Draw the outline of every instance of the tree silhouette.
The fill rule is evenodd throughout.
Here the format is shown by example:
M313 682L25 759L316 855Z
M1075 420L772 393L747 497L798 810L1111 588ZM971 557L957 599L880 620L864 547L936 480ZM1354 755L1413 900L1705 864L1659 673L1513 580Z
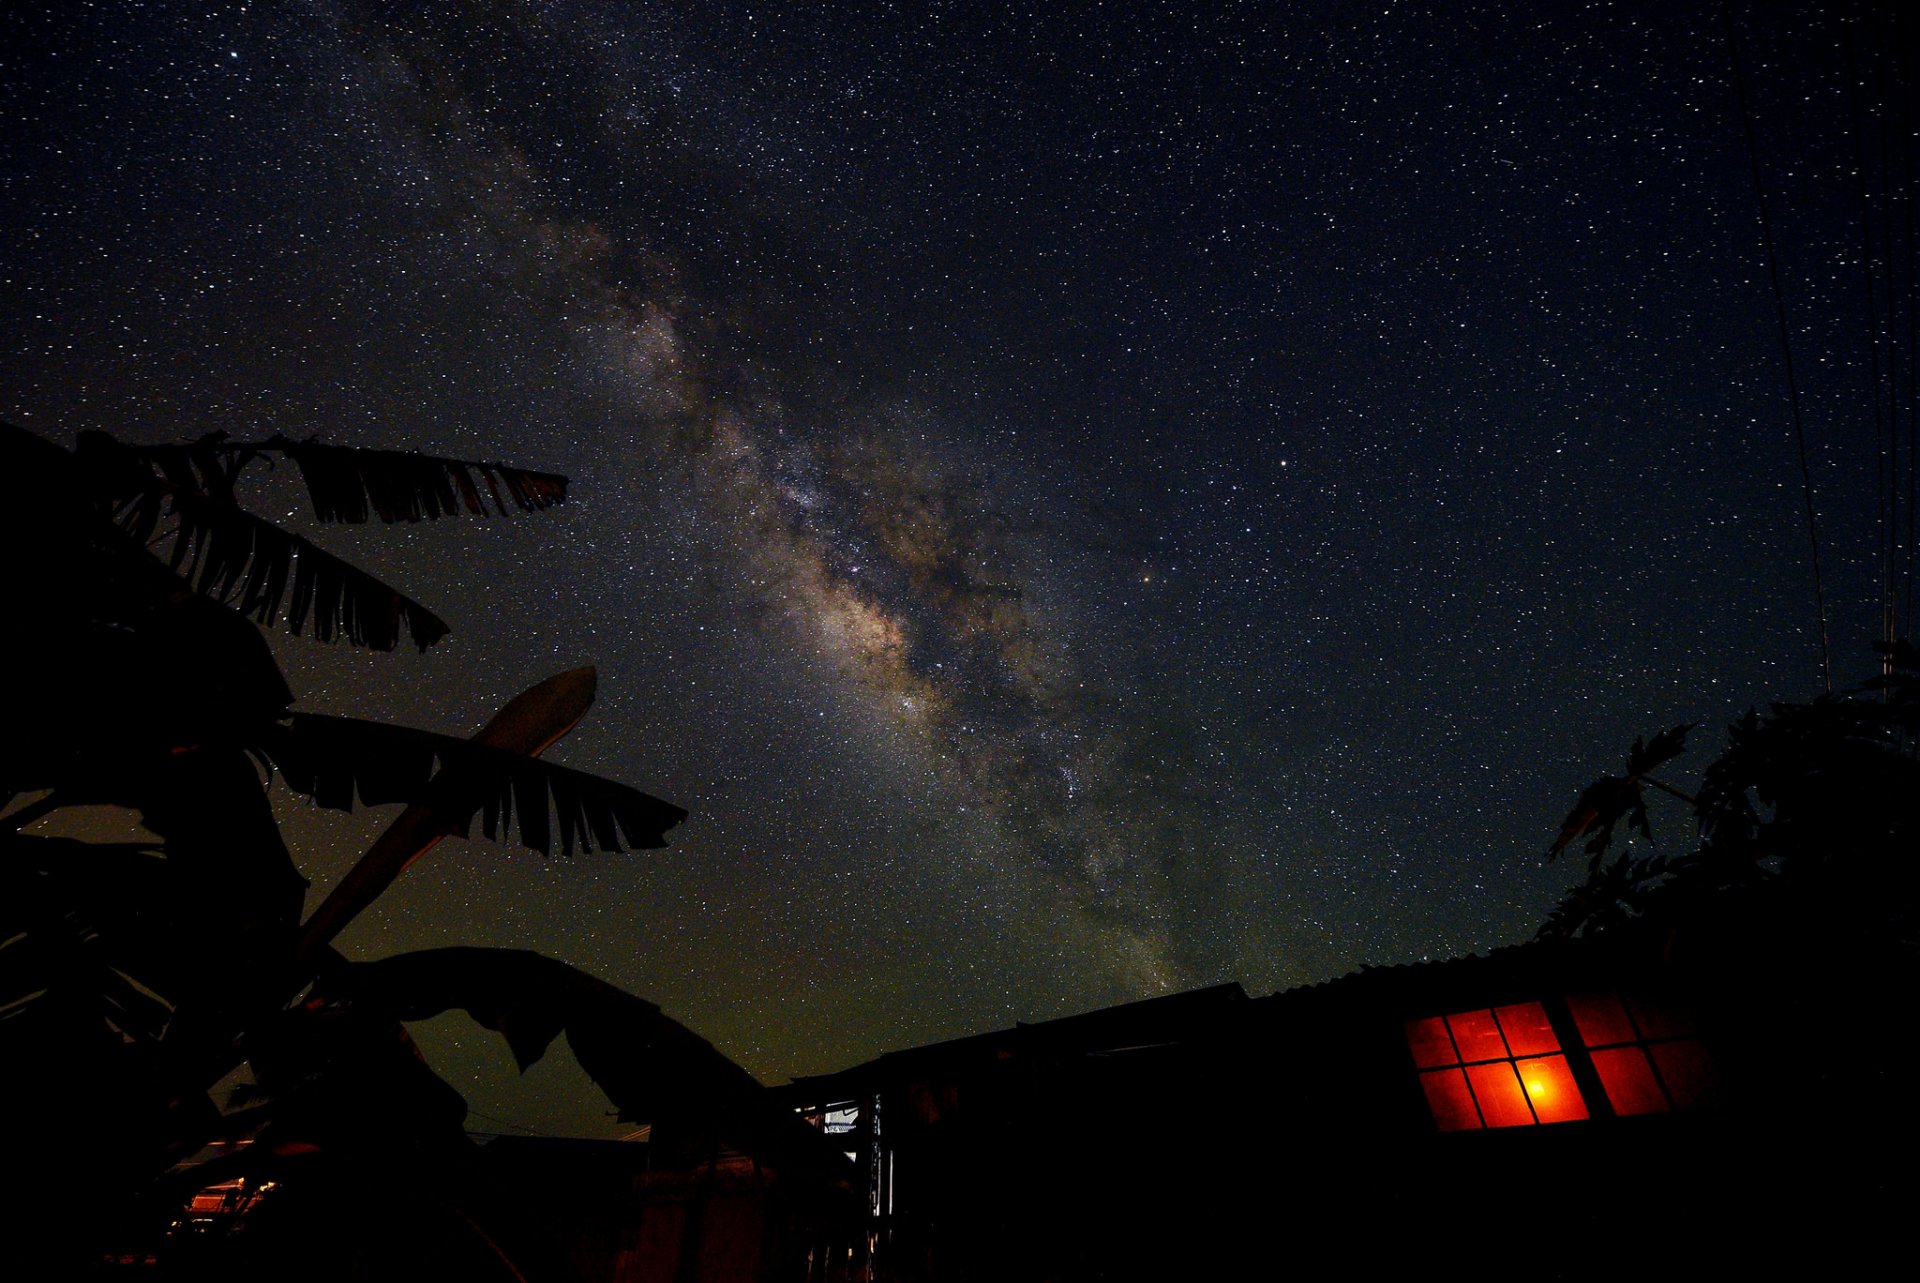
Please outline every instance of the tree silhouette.
M1548 854L1552 858L1583 837L1590 860L1587 880L1569 891L1542 928L1543 937L1593 933L1644 923L1674 930L1737 905L1791 904L1835 929L1900 938L1912 927L1920 828L1911 799L1920 796L1920 650L1902 643L1886 648L1884 675L1854 691L1750 711L1729 728L1726 748L1705 769L1699 787L1689 795L1651 775L1682 752L1690 726L1680 726L1633 747L1625 776L1603 777L1583 791ZM1626 850L1606 859L1619 824L1651 841L1644 791L1650 784L1687 804L1698 836L1689 849L1673 855Z
M253 461L291 460L321 522L416 521L537 511L565 500L564 477L500 465L274 439L139 448L86 432L72 451L0 423L1 536L16 568L11 696L0 756L0 1074L10 1154L33 1192L10 1203L5 1252L77 1269L122 1235L138 1241L193 1189L223 1177L296 1189L376 1162L456 1210L442 1220L472 1231L463 1250L490 1261L508 1250L457 1204L479 1198L463 1165L465 1104L414 1053L401 1021L459 1008L504 1034L523 1069L561 1033L627 1120L656 1123L656 1138L713 1144L721 1134L763 1153L805 1143L796 1120L763 1104L754 1080L654 1007L557 962L513 950L441 950L355 965L331 948L337 932L443 836L482 830L544 852L659 848L684 811L631 788L539 760L591 704L593 670L564 672L515 699L470 741L384 724L301 712L257 625L390 651L405 633L424 651L448 626L409 596L241 507L235 482ZM306 884L273 819L267 791L274 781L329 808L406 803L405 810L308 919L301 919ZM33 823L63 807L124 807L156 840L106 843L34 834ZM223 1111L212 1093L244 1063L252 1081ZM214 1165L185 1165L215 1140L227 1145Z
M1663 993L1698 1015L1739 1130L1768 1142L1753 1151L1752 1187L1785 1224L1805 1227L1827 1249L1835 1225L1896 1222L1911 1189L1846 1159L1864 1123L1885 1152L1902 1153L1920 1133L1920 1104L1909 1090L1920 1034L1906 1014L1920 968L1915 892L1920 891L1920 825L1912 802L1920 793L1920 653L1905 645L1888 648L1883 676L1855 691L1750 711L1730 726L1725 744L1684 799L1695 829L1689 839L1652 852L1644 827L1609 859L1606 821L1630 815L1634 803L1620 787L1602 788L1600 807L1586 794L1564 826L1557 850L1589 831L1597 836L1587 877L1555 907L1539 934L1546 939L1583 936L1625 983ZM1671 1214L1684 1219L1693 1205L1682 1183L1671 1201Z

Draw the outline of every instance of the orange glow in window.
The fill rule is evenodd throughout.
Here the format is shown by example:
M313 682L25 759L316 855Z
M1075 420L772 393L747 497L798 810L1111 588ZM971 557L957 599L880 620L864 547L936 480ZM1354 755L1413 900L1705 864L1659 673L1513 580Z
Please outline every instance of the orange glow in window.
M1583 1041L1587 1046L1592 1047L1634 1041L1636 1034L1619 999L1611 994L1593 994L1569 997L1567 1003Z
M1621 1117L1665 1112L1670 1108L1653 1074L1643 1050L1635 1045L1593 1051L1592 1060L1615 1113Z
M1591 1116L1542 1003L1536 1001L1407 1021L1403 1028L1435 1126L1442 1132L1582 1120Z
M1535 1120L1512 1063L1508 1060L1469 1066L1466 1071L1475 1097L1487 1126L1494 1128L1531 1125Z
M1438 1129L1443 1132L1477 1129L1483 1126L1461 1069L1453 1068L1420 1074L1420 1081Z
M1625 1002L1613 994L1589 994L1566 999L1615 1114L1625 1117L1694 1108L1712 1102L1715 1075L1704 1044L1690 1035L1696 1027L1692 1016L1684 1007L1659 999L1631 995Z
M1630 1117L1690 1109L1715 1103L1716 1073L1691 1013L1679 1005L1638 995L1594 993L1567 997L1565 1012L1549 1017L1545 1001L1524 1002L1407 1021L1404 1031L1435 1126L1440 1132L1579 1121L1593 1116L1573 1071L1585 1055L1614 1117ZM1564 1048L1554 1022L1570 1015L1579 1038Z
M1541 1003L1529 1002L1497 1008L1494 1013L1512 1054L1516 1056L1528 1056L1560 1051L1560 1045Z
M1469 1063L1506 1057L1509 1053L1491 1010L1476 1011L1450 1014L1445 1018L1463 1060Z
M1516 1068L1536 1117L1542 1124L1582 1120L1589 1117L1589 1112L1573 1078L1564 1056L1554 1055L1519 1061Z
M1444 1020L1435 1016L1407 1022L1405 1028L1408 1042L1416 1067L1424 1069L1460 1063L1455 1051Z

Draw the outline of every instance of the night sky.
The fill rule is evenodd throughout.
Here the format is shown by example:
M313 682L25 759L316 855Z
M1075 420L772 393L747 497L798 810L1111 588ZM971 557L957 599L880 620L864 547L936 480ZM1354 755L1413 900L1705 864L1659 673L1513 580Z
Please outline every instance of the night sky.
M457 943L533 947L655 1000L769 1082L900 1047L1233 978L1253 993L1526 939L1579 868L1540 860L1574 794L1642 733L1703 720L1685 777L1749 703L1815 695L1822 680L1801 486L1748 159L1717 4L984 5L446 4L421 20L329 1L285 5L57 4L0 32L0 416L62 440L94 427L137 441L277 433L498 460L569 474L569 502L534 516L316 534L445 616L454 634L424 656L275 641L302 706L470 734L509 696L559 668L598 663L599 702L552 759L626 781L691 810L664 853L551 860L487 842L444 844L341 941L354 957ZM1875 607L1874 444L1844 47L1831 11L1735 5L1802 384L1839 682L1868 676ZM469 1096L474 1126L610 1133L602 1103L561 1051L518 1080L503 1044L455 1016L415 1028L429 1060ZM318 898L388 817L322 813L281 792L280 810ZM259 509L311 532L297 488L262 473ZM1897 72L1881 13L1857 52L1869 88ZM1656 808L1656 835L1680 842L1685 818Z

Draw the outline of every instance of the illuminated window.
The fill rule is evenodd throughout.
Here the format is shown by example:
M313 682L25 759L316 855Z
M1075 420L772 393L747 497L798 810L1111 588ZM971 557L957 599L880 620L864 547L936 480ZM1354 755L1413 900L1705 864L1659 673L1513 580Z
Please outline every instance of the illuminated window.
M1680 1009L1630 997L1624 1000L1614 994L1590 994L1567 998L1568 1006L1614 1113L1621 1116L1644 1115L1698 1107L1712 1102L1714 1073L1704 1046L1697 1037L1691 1016Z
M1406 1035L1432 1115L1441 1132L1508 1127L1581 1120L1590 1116L1541 1002L1530 1002L1408 1021Z

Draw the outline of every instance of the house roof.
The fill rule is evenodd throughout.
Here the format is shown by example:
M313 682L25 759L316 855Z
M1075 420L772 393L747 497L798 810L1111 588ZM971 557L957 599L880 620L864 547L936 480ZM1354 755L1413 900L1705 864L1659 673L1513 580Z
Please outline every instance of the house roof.
M791 1102L844 1097L876 1084L915 1078L937 1067L947 1069L959 1064L1007 1059L1017 1055L1069 1055L1098 1056L1162 1045L1187 1039L1246 1010L1250 1000L1236 981L1038 1022L1018 1022L1014 1027L888 1053L836 1073L798 1077L785 1087L775 1089Z
M1462 1006L1498 1005L1537 998L1546 992L1617 986L1652 960L1643 942L1585 939L1533 941L1476 955L1357 970L1329 980L1251 999L1236 981L906 1049L896 1050L831 1074L802 1076L774 1092L790 1105L831 1103L886 1085L945 1075L963 1068L1019 1058L1099 1057L1172 1045L1251 1036L1265 1044L1334 1024L1359 1022L1398 1032L1402 1020Z

